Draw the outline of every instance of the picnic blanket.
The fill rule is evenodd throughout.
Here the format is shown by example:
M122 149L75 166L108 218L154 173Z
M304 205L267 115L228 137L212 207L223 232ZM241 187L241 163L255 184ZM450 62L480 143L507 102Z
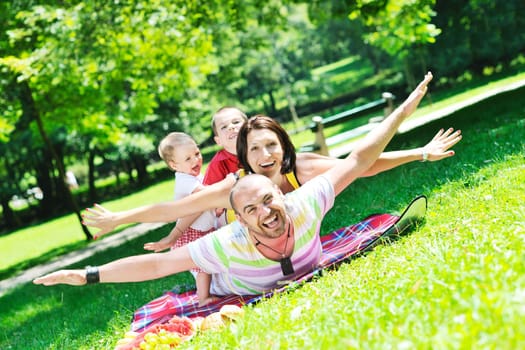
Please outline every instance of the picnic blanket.
M324 269L331 267L349 258L372 248L383 238L395 234L401 234L423 218L426 211L426 197L420 196L413 200L401 215L385 214L374 214L353 225L341 228L321 237L322 249L322 255L318 269L302 276L291 284L262 295L247 295L243 296L235 295L222 296L219 300L202 307L198 307L198 299L195 290L179 293L169 291L138 309L134 314L131 326L132 331L141 332L147 327L154 324L166 322L174 316L193 318L206 316L214 312L218 312L222 306L232 304L240 306L255 303L274 294L283 292L306 281L310 280Z

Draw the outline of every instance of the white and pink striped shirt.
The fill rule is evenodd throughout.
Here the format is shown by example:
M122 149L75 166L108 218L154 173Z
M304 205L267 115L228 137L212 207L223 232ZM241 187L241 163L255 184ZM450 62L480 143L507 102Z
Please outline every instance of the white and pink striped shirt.
M295 245L291 258L295 274L284 276L279 262L268 259L261 254L250 239L246 230L237 221L187 245L193 261L204 271L212 275L211 293L217 295L226 295L230 294L245 295L261 294L281 287L280 282L294 280L317 267L321 254L321 247L319 232L322 220L327 211L332 207L335 199L334 190L330 182L324 176L318 176L294 191L286 194L285 204L294 226Z

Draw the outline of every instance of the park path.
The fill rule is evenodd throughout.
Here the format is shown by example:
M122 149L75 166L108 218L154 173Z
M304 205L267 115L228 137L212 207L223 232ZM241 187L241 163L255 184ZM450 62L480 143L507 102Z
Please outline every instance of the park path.
M91 256L96 253L118 246L126 241L132 240L148 232L165 224L165 223L150 223L135 225L103 239L93 242L86 247L55 258L48 262L31 268L24 271L13 277L0 281L0 297L7 293L11 289L31 281L35 278L47 273L60 269L83 260ZM399 133L405 133L425 124L447 116L453 113L483 100L502 93L518 89L525 86L525 79L504 86L495 88L472 97L464 101L458 102L423 116L407 120L399 127ZM330 155L336 157L350 153L355 143L350 143L343 146L330 149ZM372 129L375 124L369 124L356 129L356 133L365 133Z
M28 269L13 277L0 281L0 297L7 293L11 289L15 287L31 281L35 278L78 262L90 257L94 254L120 245L125 242L132 240L144 234L165 224L166 223L143 223L125 229L120 232L96 241L81 249L56 257L50 261L45 263Z

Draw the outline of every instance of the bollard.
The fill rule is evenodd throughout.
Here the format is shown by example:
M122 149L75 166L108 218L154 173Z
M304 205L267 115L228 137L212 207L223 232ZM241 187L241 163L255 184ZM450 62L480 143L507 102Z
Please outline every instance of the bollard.
M315 116L312 120L315 125L315 147L316 151L315 152L322 155L329 156L329 153L324 134L323 127L323 118L320 116Z
M393 101L395 97L392 93L388 92L383 92L382 94L382 98L386 101L386 105L384 109L384 116L385 118L389 116L393 111L394 107L393 105Z

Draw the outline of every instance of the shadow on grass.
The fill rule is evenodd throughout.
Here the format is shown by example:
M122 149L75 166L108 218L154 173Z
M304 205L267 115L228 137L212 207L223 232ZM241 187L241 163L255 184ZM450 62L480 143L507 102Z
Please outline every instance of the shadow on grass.
M84 240L55 248L53 248L37 257L36 258L28 259L22 262L4 269L0 270L0 280L8 279L23 271L50 261L65 254L87 247L91 244L96 244L95 240L88 241ZM133 223L128 225L123 225L114 230L111 234L106 235L103 239L105 239L126 229L134 225Z
M0 281L11 277L23 271L40 264L49 262L52 259L58 256L86 247L88 244L87 240L78 242L63 246L52 250L35 258L26 260L12 267L6 269L0 270Z

